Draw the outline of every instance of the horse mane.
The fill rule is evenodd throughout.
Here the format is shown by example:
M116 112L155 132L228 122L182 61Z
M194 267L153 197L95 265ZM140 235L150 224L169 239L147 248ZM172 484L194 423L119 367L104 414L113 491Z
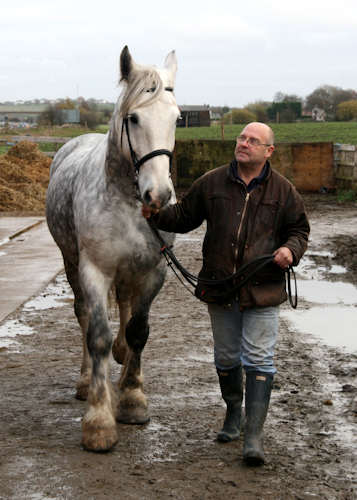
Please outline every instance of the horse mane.
M123 118L135 107L140 107L148 105L157 100L163 88L163 82L157 70L151 67L137 67L131 73L128 81L124 81L125 86L119 98L117 110Z

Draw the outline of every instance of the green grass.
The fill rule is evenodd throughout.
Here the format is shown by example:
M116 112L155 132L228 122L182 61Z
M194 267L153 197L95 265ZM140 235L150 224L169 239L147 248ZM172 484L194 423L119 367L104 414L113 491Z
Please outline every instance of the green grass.
M356 202L357 200L357 192L351 189L352 190L342 190L338 191L337 196L337 198L339 202Z
M326 122L322 123L310 122L298 122L300 123L270 124L275 134L275 139L276 143L313 142L327 142L351 144L357 144L357 122ZM108 129L108 125L102 125L93 131L85 128L76 126L72 127L46 127L27 130L15 131L11 130L7 135L25 135L26 133L30 135L69 137L75 137L86 133L93 132L106 133ZM222 139L222 131L220 125L213 125L209 127L177 128L176 133L176 138L180 140L200 139L205 140L210 139L214 139L218 140ZM224 140L234 140L240 133L245 125L225 125L224 130ZM51 144L40 146L42 151L52 151L56 148ZM0 147L0 154L5 152L5 148ZM4 135L4 131L0 129L0 136Z
M357 122L325 122L321 123L309 122L300 122L298 123L274 124L269 124L274 131L276 143L287 142L287 143L300 142L328 142L352 144L357 144ZM183 128L177 128L176 135L176 139L188 140L189 139L222 139L222 131L220 125L213 125L209 127ZM224 136L225 140L234 140L244 127L244 125L225 125L224 130Z

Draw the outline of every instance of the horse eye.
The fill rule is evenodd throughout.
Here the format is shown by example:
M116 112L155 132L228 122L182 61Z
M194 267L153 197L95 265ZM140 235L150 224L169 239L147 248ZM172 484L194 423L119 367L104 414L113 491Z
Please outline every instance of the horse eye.
M139 120L137 115L136 114L132 114L131 116L130 114L130 122L133 124L138 124Z
M173 87L165 87L165 90L171 92L175 91L174 90Z

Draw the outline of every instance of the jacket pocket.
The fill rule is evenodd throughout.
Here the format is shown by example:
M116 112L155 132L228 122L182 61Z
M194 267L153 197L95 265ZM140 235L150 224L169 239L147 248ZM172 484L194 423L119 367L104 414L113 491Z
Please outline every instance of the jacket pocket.
M278 201L272 200L263 200L260 205L258 209L257 218L265 229L270 229L274 228L277 223L279 207Z
M271 283L267 283L259 285L253 285L249 286L249 293L251 297L252 301L255 306L262 307L267 307L280 305L282 303L287 299L287 295L285 285L285 280L279 282Z

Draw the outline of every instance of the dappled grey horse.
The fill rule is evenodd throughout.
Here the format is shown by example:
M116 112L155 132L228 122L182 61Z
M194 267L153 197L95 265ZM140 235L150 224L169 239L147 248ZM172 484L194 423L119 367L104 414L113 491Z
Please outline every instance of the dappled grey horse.
M176 201L170 174L170 167L175 139L175 127L179 112L173 92L177 65L175 52L168 53L163 69L138 65L133 60L126 46L120 56L121 81L123 90L116 106L107 134L86 134L69 141L56 154L51 167L46 210L49 229L62 253L67 277L74 293L74 309L83 333L83 359L76 397L80 399L88 399L88 409L82 422L82 444L87 450L102 451L110 449L118 440L116 422L143 424L149 420L146 397L144 393L140 359L149 334L148 316L151 304L163 284L167 267L160 254L160 248L141 212L142 201L157 208ZM113 344L108 319L108 294L114 288L120 312L120 330ZM115 359L123 364L117 397L108 382L108 363L111 347ZM173 241L173 235L165 235L169 243Z

